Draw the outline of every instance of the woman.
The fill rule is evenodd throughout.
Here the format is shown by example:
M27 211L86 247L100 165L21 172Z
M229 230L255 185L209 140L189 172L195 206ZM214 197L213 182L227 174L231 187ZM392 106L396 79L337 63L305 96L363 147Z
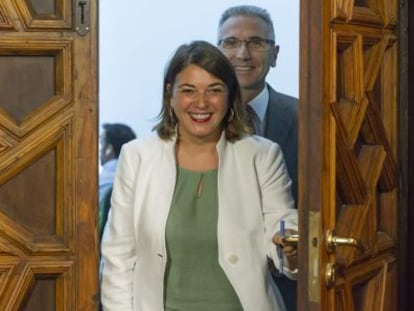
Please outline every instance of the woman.
M267 262L268 256L279 266L277 249L271 240L280 241L280 236L276 235L282 218L290 229L297 229L297 216L290 190L291 184L279 146L271 141L251 135L251 129L246 125L244 108L241 103L237 79L231 64L217 48L205 41L195 41L190 44L180 46L170 61L164 77L163 102L159 123L155 127L157 134L152 137L138 139L123 146L118 164L111 203L112 209L102 247L104 263L102 286L102 299L104 310L133 310L146 311L169 310L191 311L204 310L248 310L257 311L284 310L284 306L269 274ZM295 278L295 251L285 246L286 262L285 274Z

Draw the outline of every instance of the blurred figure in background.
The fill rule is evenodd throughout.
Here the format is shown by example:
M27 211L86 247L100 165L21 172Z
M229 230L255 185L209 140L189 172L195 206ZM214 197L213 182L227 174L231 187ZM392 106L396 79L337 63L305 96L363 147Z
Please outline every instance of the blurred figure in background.
M106 123L102 125L102 132L100 136L100 160L102 168L99 178L99 223L100 237L102 237L103 229L105 225L110 206L110 200L117 162L122 145L136 138L136 135L130 127L124 124L118 123Z

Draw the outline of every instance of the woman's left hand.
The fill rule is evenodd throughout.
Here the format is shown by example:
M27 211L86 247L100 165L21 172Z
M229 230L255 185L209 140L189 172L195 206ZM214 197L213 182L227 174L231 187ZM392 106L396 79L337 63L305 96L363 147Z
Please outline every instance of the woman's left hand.
M281 232L277 232L273 237L273 242L276 246L281 248L283 251L283 253L286 257L287 263L287 267L289 270L293 270L297 269L297 245L285 245L283 242L283 236L279 233ZM285 236L292 235L296 235L299 233L295 230L287 228L285 231Z

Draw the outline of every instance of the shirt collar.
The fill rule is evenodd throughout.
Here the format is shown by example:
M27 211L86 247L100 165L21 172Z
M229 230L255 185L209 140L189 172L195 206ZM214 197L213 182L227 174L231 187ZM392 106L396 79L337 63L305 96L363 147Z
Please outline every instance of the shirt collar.
M269 91L266 85L265 86L261 92L254 98L248 103L254 110L262 123L263 123L269 99Z

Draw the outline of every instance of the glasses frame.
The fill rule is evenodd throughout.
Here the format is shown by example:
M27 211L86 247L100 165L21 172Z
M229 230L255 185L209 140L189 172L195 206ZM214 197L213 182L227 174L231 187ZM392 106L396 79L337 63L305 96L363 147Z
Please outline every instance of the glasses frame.
M275 42L274 40L260 37L253 37L246 40L241 40L237 38L233 37L229 37L218 40L217 45L222 47L225 50L239 50L243 43L244 43L246 47L250 50L257 51L267 51L272 47L270 46L275 46ZM237 46L233 48L226 48L222 45L225 40L234 40L234 42L237 42ZM255 41L260 41L265 43L266 45L263 49L251 48L251 43Z

